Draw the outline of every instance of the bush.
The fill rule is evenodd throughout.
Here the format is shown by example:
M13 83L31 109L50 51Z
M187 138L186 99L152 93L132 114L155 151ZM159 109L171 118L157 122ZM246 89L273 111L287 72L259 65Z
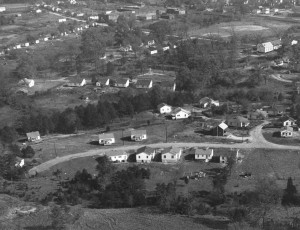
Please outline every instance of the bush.
M35 151L34 150L31 146L27 146L27 147L21 150L21 155L22 153L21 157L26 158L31 158L35 155Z

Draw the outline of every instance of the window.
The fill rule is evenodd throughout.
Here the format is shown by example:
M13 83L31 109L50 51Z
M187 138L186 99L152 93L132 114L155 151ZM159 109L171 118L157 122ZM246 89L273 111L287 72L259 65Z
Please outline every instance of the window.
M142 158L140 156L137 158Z
M172 160L174 157L175 156L171 156Z
M145 157L148 159L148 156Z
M166 158L166 155L164 155L164 158Z

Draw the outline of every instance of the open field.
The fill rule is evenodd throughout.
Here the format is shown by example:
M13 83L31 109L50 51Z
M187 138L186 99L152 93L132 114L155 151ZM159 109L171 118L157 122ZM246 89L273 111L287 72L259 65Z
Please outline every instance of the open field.
M5 106L0 108L1 119L0 123L0 127L7 126L12 126L19 117L21 116L20 111L15 110L8 106Z

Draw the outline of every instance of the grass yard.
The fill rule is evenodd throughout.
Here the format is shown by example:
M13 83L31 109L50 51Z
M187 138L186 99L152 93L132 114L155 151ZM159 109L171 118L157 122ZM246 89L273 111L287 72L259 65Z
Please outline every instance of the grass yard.
M293 132L293 137L283 138L285 137L274 136L274 133L276 133L280 132L280 129L270 129L272 128L263 130L263 135L266 140L273 143L283 145L293 145L300 146L300 132Z

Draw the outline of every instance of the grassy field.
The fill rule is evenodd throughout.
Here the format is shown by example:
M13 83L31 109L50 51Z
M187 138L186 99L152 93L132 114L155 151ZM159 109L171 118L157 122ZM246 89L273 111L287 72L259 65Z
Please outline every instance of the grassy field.
M293 132L293 137L291 137L285 138L274 135L274 133L276 133L280 132L280 129L276 129L268 128L270 129L266 129L263 131L263 135L266 140L270 142L282 145L295 145L300 146L300 132Z

